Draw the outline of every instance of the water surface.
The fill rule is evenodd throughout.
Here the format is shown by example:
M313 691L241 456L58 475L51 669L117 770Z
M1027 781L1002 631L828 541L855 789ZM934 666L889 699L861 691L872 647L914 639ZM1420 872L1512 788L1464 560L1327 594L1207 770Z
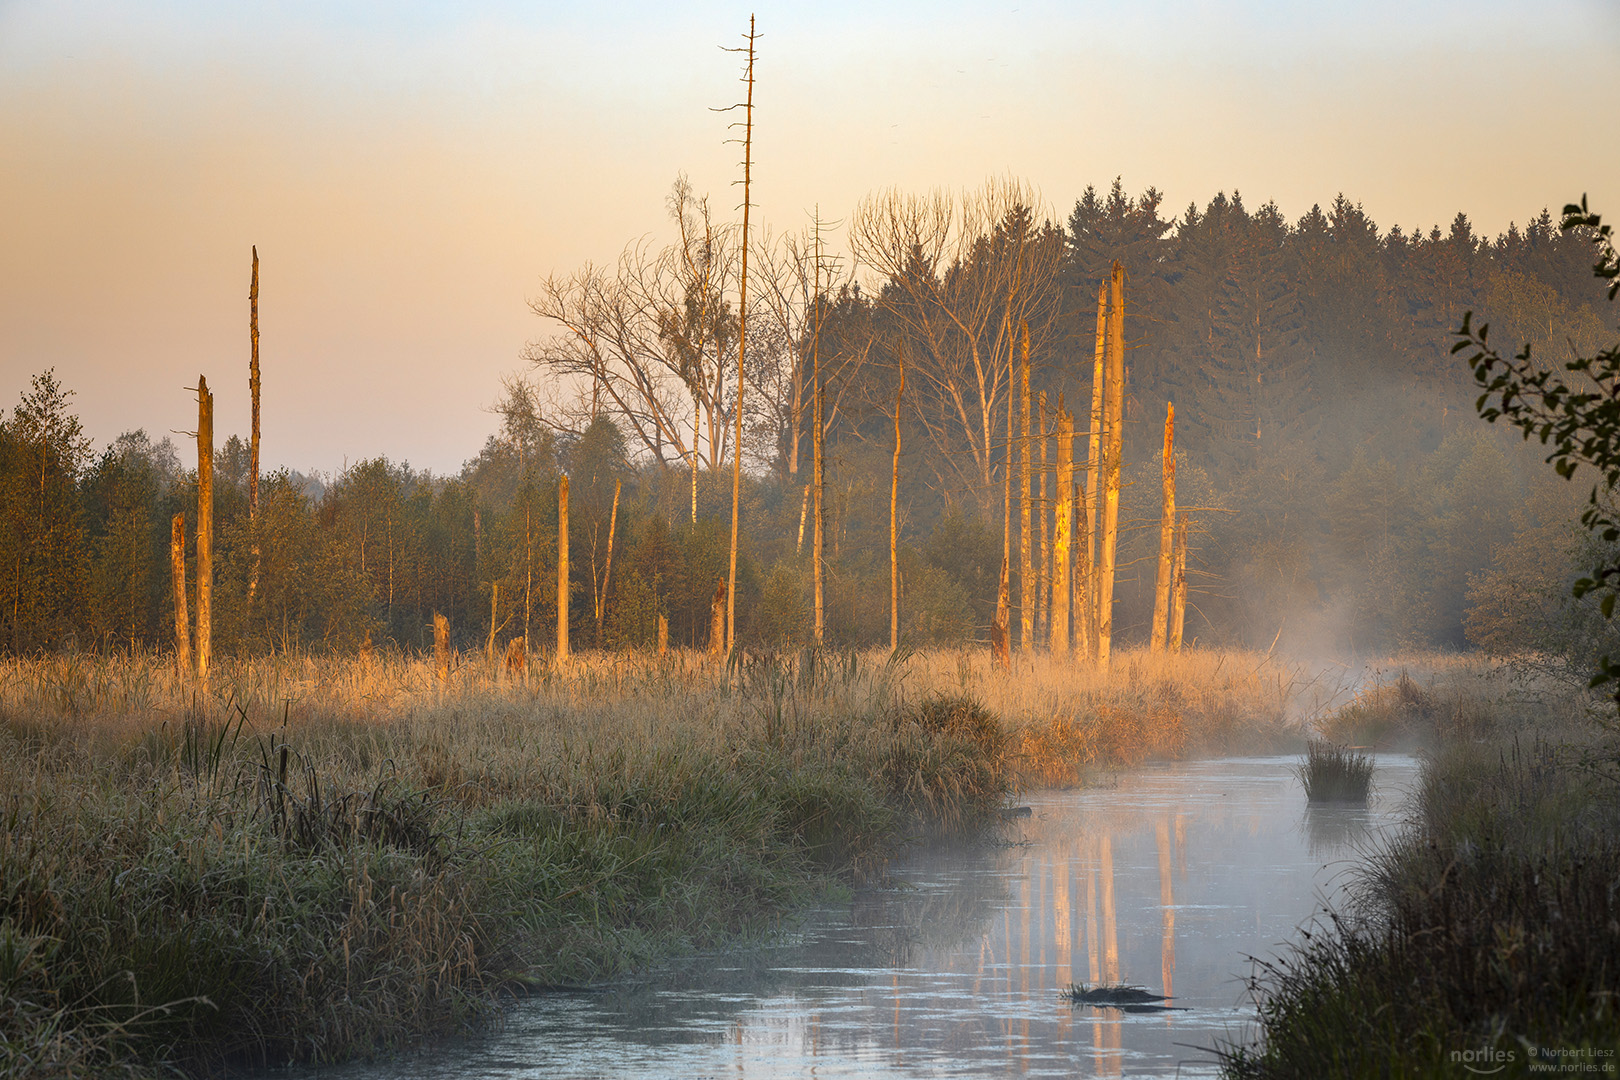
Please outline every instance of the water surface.
M590 991L543 994L517 1003L500 1030L477 1040L378 1065L329 1071L350 1080L484 1076L565 1080L728 1077L738 1080L1008 1076L1201 1076L1216 1072L1209 1046L1250 1035L1255 1011L1245 995L1251 956L1273 956L1351 883L1362 852L1395 821L1418 768L1410 757L1380 756L1374 801L1367 808L1308 809L1290 758L1245 758L1181 764L1123 775L1101 787L1030 794L1031 815L1008 826L1008 848L913 852L891 868L902 888L860 892L852 901L818 910L793 934L764 949L685 961L651 977ZM1170 996L1174 1011L1135 1012L1067 1004L1059 992L1072 983L1130 983Z

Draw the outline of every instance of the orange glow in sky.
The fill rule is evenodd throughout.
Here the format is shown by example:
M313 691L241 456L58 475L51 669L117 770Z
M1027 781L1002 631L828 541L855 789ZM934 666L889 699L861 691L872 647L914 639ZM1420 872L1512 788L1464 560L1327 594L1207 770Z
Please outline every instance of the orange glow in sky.
M1273 198L1291 219L1343 191L1385 228L1443 226L1461 209L1488 235L1588 191L1595 208L1620 216L1620 158L1610 88L1620 67L1620 8L1608 0L1446 3L1104 3L736 5L618 5L589 12L561 5L78 3L0 0L0 407L10 408L32 374L54 365L98 446L137 426L157 435L195 425L190 386L201 371L216 389L219 435L246 430L249 245L261 252L265 462L325 471L378 454L447 472L475 453L495 421L485 410L541 325L524 304L542 276L613 259L629 240L664 233L663 197L680 171L721 208L735 204L738 148L723 144L731 117L709 110L740 99L736 45L753 9L762 33L756 95L756 222L797 230L812 206L837 219L877 187L966 187L1006 172L1030 179L1061 218L1087 184L1161 188L1167 214L1238 188L1252 207Z

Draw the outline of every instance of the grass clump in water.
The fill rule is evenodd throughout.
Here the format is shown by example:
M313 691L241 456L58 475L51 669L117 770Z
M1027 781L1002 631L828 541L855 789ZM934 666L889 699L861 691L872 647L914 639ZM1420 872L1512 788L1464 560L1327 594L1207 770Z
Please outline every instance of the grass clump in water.
M1333 803L1366 804L1371 793L1374 764L1370 755L1322 740L1312 740L1308 743L1305 759L1294 769L1304 788L1309 802L1314 804Z

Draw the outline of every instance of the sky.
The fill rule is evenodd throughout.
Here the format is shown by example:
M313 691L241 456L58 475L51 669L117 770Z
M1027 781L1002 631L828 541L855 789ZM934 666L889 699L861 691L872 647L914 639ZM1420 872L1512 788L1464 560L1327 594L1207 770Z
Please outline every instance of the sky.
M343 3L63 2L0 0L0 406L9 412L36 373L53 367L97 447L136 427L156 437L195 428L197 374L215 390L217 436L247 432L249 250L260 252L264 464L325 473L380 455L439 473L456 472L495 428L502 377L524 373L523 346L548 331L526 304L544 277L614 260L627 243L668 237L664 198L680 173L724 211L740 203L740 153L721 107L741 101L739 46L752 12L758 21L753 220L780 231L802 228L812 208L839 220L874 190L964 189L1006 174L1029 180L1060 219L1087 185L1162 190L1168 213L1237 189L1251 207L1272 199L1291 219L1343 192L1384 228L1446 226L1460 209L1490 235L1588 192L1594 209L1620 215L1620 120L1611 91L1620 68L1620 0L1382 0L1220 3L1209 0L763 4Z

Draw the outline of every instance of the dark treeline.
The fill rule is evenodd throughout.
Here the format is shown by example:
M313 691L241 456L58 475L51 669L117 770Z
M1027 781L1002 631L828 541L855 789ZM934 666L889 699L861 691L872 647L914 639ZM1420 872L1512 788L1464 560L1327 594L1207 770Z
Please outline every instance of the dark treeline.
M1469 309L1493 323L1493 341L1531 341L1543 358L1590 350L1603 332L1602 299L1583 237L1561 234L1547 214L1490 240L1459 214L1446 231L1382 230L1345 197L1294 220L1223 194L1168 218L1154 189L1132 198L1117 184L1104 196L1088 188L1063 224L1039 220L1023 190L1006 183L962 199L890 194L867 200L850 221L850 244L872 277L862 289L807 236L767 242L752 263L737 637L757 647L806 642L811 628L809 484L814 361L819 361L826 403L826 632L830 644L886 642L889 628L889 482L900 411L902 629L917 644L983 640L994 609L1006 514L1007 402L1019 330L1030 331L1034 394L1080 418L1075 460L1084 461L1098 284L1116 259L1128 272L1125 491L1116 628L1123 639L1144 637L1151 612L1164 404L1177 406L1179 499L1194 521L1188 639L1263 646L1276 639L1340 650L1511 645L1512 625L1572 567L1576 494L1516 442L1475 419L1470 372L1450 355L1451 335ZM731 292L735 236L679 183L670 205L682 238L662 254L631 248L616 270L549 279L533 308L564 333L530 347L538 382L512 381L497 408L499 429L455 477L435 476L378 457L319 483L285 470L262 478L258 519L247 514L248 447L234 436L216 452L214 642L217 652L431 647L433 613L445 614L459 649L501 648L518 635L541 647L555 639L557 477L571 477L572 641L576 647L646 647L666 615L672 645L707 646L713 588L727 575L736 323ZM172 445L133 431L96 453L74 419L69 389L45 372L0 425L0 647L16 655L61 648L169 648L174 630L168 550L172 514L195 526L195 476Z

